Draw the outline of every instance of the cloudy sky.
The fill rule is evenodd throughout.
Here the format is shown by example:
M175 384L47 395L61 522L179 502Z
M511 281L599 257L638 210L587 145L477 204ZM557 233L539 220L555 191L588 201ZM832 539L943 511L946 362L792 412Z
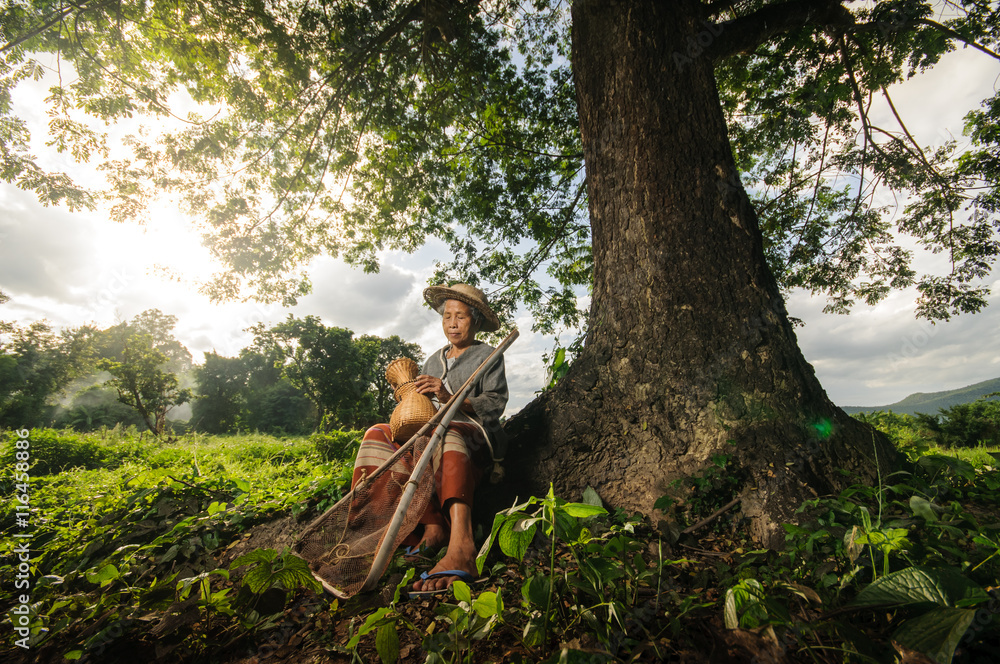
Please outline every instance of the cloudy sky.
M175 333L199 362L206 350L233 356L251 340L243 329L258 322L273 323L292 315L318 315L326 324L349 328L357 334L399 335L430 352L443 344L439 317L422 305L420 293L432 273L434 260L443 257L444 245L433 241L414 254L385 253L380 274L367 275L328 257L315 261L310 272L315 291L293 308L253 303L213 304L196 290L196 281L212 272L209 256L183 215L165 205L156 209L145 227L111 223L102 211L76 213L40 206L31 194L0 183L0 288L13 299L0 309L0 319L27 323L44 318L57 327L94 323L104 328L154 307L179 319ZM848 316L822 314L824 300L797 291L788 298L789 313L807 323L797 331L801 348L833 400L840 405L885 405L913 393L947 390L1000 376L1000 270L993 270L991 307L981 313L934 325L914 319L914 292L895 293L875 308L861 306ZM918 140L936 145L953 136L961 139L962 115L994 92L1000 71L995 61L967 49L951 55L928 74L894 91L894 100ZM530 332L530 319L517 320L523 334L507 354L506 363L512 393L508 415L525 405L546 380L542 357L554 340ZM43 90L20 90L15 102L44 124ZM44 150L38 140L41 160L88 182L92 172ZM916 266L931 265L941 257L922 256Z

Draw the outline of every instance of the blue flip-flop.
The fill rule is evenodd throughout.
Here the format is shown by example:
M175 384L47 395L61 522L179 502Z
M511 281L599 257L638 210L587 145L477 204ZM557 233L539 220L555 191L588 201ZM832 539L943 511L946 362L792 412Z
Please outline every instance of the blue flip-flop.
M476 578L471 574L462 570L445 570L434 573L422 572L419 579L426 581L431 578L449 576L453 576L457 577L471 587L484 583L486 578ZM431 590L412 590L408 592L408 597L412 599L415 598L433 596L448 592L452 589L450 585L444 588Z

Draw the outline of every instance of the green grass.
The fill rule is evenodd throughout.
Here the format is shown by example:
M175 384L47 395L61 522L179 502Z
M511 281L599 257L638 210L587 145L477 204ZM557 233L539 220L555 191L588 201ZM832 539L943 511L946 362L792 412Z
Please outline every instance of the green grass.
M978 470L988 468L995 468L1000 467L1000 446L983 446L973 448L953 448L949 449L939 448L933 448L933 453L953 456L970 464Z
M115 543L129 542L140 546L135 556L145 559L148 569L158 568L168 540L188 536L204 540L195 549L209 554L250 524L281 512L297 513L309 507L321 509L338 499L349 480L350 463L323 463L309 438L280 439L267 436L226 436L186 435L165 443L131 430L106 430L85 435L71 432L31 431L32 453L29 488L31 510L27 529L17 522L14 501L5 501L0 509L0 524L6 532L29 531L39 551L35 566L45 574L85 573L101 553L113 554ZM0 489L8 496L19 492L14 463L5 463L0 474ZM15 542L10 537L0 544L0 560L8 561ZM5 435L0 458L13 457L13 438ZM85 462L43 475L34 470L76 462ZM205 516L212 503L225 508ZM8 600L10 589L5 588L0 600ZM47 441L37 449L34 440Z

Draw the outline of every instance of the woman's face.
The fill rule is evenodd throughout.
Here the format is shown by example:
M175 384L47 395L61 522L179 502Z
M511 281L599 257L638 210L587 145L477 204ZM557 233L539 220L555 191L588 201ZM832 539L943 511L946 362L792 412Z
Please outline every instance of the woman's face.
M449 342L457 348L464 348L471 344L478 330L478 326L474 324L470 306L460 301L450 299L445 301L442 323L444 332Z

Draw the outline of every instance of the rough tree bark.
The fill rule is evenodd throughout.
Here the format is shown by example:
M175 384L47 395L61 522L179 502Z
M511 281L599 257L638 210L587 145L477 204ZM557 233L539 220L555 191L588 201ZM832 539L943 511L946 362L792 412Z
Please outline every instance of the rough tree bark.
M573 10L573 60L587 173L595 271L589 330L584 349L560 384L524 408L506 427L511 439L506 481L484 496L489 507L508 506L513 497L545 492L551 480L558 495L575 500L589 484L610 504L651 514L654 500L669 492L670 480L702 469L716 453L729 453L744 483L741 504L756 539L773 546L784 540L779 521L789 520L801 500L836 489L840 467L869 480L898 458L886 439L846 415L829 400L800 351L777 286L765 263L758 220L737 175L709 57L688 57L690 44L720 38L723 28L702 24L697 1L576 1Z

